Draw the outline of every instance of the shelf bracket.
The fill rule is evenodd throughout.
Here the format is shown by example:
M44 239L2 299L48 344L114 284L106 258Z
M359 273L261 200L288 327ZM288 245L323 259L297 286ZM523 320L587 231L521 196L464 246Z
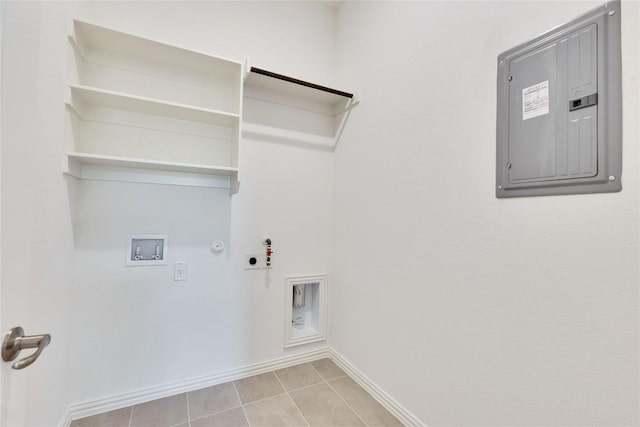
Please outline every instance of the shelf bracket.
M333 147L331 148L335 151L345 127L352 110L355 107L360 104L360 99L358 95L354 93L354 97L349 100L343 110L336 114L336 117L342 115L340 122L337 127L334 136Z

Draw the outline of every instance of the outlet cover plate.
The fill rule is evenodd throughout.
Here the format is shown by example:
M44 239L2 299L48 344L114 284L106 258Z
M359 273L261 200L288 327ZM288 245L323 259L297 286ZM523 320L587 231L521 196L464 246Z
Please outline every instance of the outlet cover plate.
M177 262L175 263L174 274L174 281L186 281L188 278L188 263L186 262Z

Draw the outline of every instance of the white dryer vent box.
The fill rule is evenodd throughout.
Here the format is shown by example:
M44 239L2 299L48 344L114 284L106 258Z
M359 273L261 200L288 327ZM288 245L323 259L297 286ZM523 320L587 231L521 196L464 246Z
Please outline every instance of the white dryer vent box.
M498 59L496 194L497 198L587 193L616 192L621 190L622 149L621 124L621 37L620 26L621 6L619 1L613 1L542 35L501 54ZM552 3L543 7L552 8Z

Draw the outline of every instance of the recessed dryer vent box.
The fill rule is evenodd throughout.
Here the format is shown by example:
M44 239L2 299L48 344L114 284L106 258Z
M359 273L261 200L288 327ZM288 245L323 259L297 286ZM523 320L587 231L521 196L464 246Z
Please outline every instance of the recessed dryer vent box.
M621 122L621 62L620 1L614 1L581 16L528 42L515 47L499 55L498 61L496 194L497 198L588 193L613 192L621 190L622 151Z

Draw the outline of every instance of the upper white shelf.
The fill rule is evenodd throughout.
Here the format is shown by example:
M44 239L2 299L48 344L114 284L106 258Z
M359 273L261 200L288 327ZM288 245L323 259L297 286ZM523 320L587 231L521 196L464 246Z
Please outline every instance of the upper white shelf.
M334 150L337 144L352 109L359 102L355 94L256 67L250 67L245 77L244 106L244 114L242 118L245 135L275 141L297 144L317 148Z
M198 108L241 114L242 63L237 62L106 28L73 19L69 38L74 66L70 68L69 81L74 85L85 86Z
M167 43L114 30L90 23L73 19L69 37L85 57L90 58L94 51L109 51L150 61L171 64L175 67L190 68L196 70L206 69L212 74L235 78L241 63L228 59L184 48Z
M235 114L164 101L86 86L69 84L70 96L68 103L73 107L78 101L85 104L118 109L139 113L208 124L230 127L239 125L239 114Z

